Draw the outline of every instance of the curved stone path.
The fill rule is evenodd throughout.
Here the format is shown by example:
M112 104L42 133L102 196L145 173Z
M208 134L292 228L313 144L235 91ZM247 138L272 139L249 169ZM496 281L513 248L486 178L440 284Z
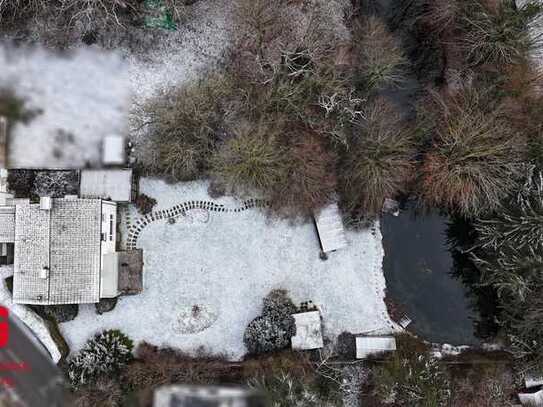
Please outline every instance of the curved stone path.
M193 201L187 201L167 209L152 212L144 216L137 218L133 224L127 218L128 226L128 234L126 244L126 250L132 250L136 249L137 241L143 229L148 225L153 222L161 220L185 215L187 211L195 209L201 209L214 212L233 213L242 212L254 208L262 208L268 206L268 202L264 200L254 199L250 199L242 202L240 206L231 208L224 205L215 203L210 201L197 200Z
M128 228L128 236L126 244L127 251L136 249L137 241L141 233L146 226L153 222L179 216L184 216L186 212L195 209L201 209L214 212L231 213L236 213L245 211L254 208L262 208L269 205L267 201L256 199L250 199L242 202L240 206L236 207L227 207L224 205L202 200L187 201L167 209L152 212L144 216L137 218L133 224L127 218ZM382 293L386 291L386 283L384 279L382 268L382 257L375 256L371 278L375 292L376 309L379 309L379 302L383 300ZM390 329L394 331L402 329L390 318L386 309L379 312L381 318L385 325L382 329ZM376 252L382 252L381 240L375 238ZM374 225L371 229L371 234L379 233Z

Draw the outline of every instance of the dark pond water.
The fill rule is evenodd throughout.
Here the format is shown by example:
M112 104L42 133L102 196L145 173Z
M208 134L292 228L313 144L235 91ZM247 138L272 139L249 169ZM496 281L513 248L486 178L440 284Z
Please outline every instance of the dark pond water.
M417 215L413 209L403 211L399 216L385 215L382 219L381 224L385 254L384 261L384 271L387 283L387 292L394 302L400 305L413 321L410 329L430 341L457 345L466 344L475 345L480 342L476 335L476 322L479 318L479 314L474 308L469 287L464 285L460 279L456 277L457 273L454 267L458 262L453 256L447 237L449 219L435 211ZM458 257L458 252L453 254Z

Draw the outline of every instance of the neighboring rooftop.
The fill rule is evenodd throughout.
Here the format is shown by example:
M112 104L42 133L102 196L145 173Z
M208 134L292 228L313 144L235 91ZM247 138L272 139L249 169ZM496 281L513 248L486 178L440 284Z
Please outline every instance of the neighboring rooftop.
M296 350L305 350L318 349L324 347L322 332L322 326L320 312L315 310L316 311L312 311L294 314L292 315L295 319L296 335L291 338L292 348Z
M95 198L110 199L117 202L130 202L132 198L132 169L111 169L107 170L81 170L80 193L82 198Z
M104 137L102 144L102 163L105 165L122 165L126 163L126 153L125 144L126 142L124 137L119 135L110 135Z
M44 304L69 304L98 302L100 298L101 200L79 199L53 199L51 210L40 209L40 204L17 205L15 223L15 252L13 297L15 303Z
M15 243L15 206L0 206L0 243Z
M172 385L159 387L155 392L154 397L153 407L264 407L265 405L262 397L252 390L243 388L210 386Z

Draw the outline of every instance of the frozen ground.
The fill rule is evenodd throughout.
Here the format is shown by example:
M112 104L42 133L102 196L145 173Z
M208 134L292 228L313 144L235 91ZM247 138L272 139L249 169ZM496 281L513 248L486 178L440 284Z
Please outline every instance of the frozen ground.
M11 134L8 155L8 165L13 168L69 168L84 167L87 162L95 166L100 160L100 149L102 137L109 134L125 134L127 129L126 123L130 99L130 92L127 67L118 54L106 53L93 49L79 49L63 55L52 53L39 48L31 49L0 48L0 87L4 86L11 87L19 97L24 98L26 109L42 111L27 124L18 123Z
M235 213L209 212L209 218L195 215L192 221L179 220L172 225L163 220L148 225L141 233L138 244L144 251L144 292L137 296L121 298L113 312L97 316L93 305L81 306L77 319L60 325L61 330L72 350L78 350L90 336L103 329L119 328L136 341L147 341L157 345L173 346L192 354L202 347L217 353L222 353L233 359L240 359L245 353L242 337L246 325L260 313L262 298L273 288L286 288L296 302L311 300L320 307L324 318L325 334L332 339L344 330L356 333L375 331L391 332L392 327L383 301L384 279L381 269L383 253L378 225L372 230L346 234L350 245L347 249L331 254L327 262L319 259L319 245L313 224L293 225L286 221L269 219L256 209ZM144 179L141 186L142 192L158 199L158 209L163 209L185 201L199 199L209 200L206 182L168 185L161 181ZM234 207L237 203L228 197L217 202Z

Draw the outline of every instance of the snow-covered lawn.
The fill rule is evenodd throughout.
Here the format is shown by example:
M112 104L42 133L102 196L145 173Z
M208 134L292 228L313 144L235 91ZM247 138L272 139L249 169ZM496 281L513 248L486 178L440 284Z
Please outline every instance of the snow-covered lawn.
M381 269L383 253L378 225L372 230L347 234L349 249L332 253L327 261L319 260L319 245L313 223L294 225L284 220L271 220L257 208L246 211L234 213L209 212L209 216L192 216L190 220L180 218L172 225L163 220L148 225L141 233L138 244L144 251L144 292L137 296L121 298L113 311L100 316L96 314L93 305L81 306L79 315L75 320L62 324L60 328L72 350L78 350L91 335L103 329L119 328L136 341L144 340L154 344L173 346L192 353L203 347L215 353L223 353L234 360L244 356L243 333L248 323L260 313L262 298L273 288L286 288L296 302L311 300L320 307L323 315L326 335L333 338L343 331L358 333L376 330L390 331L392 326L383 301L384 278ZM207 192L207 184L203 182L169 185L161 181L142 179L141 191L159 200L156 209L164 209L188 200L202 199L212 201ZM229 197L216 200L228 206L235 206L236 202Z

